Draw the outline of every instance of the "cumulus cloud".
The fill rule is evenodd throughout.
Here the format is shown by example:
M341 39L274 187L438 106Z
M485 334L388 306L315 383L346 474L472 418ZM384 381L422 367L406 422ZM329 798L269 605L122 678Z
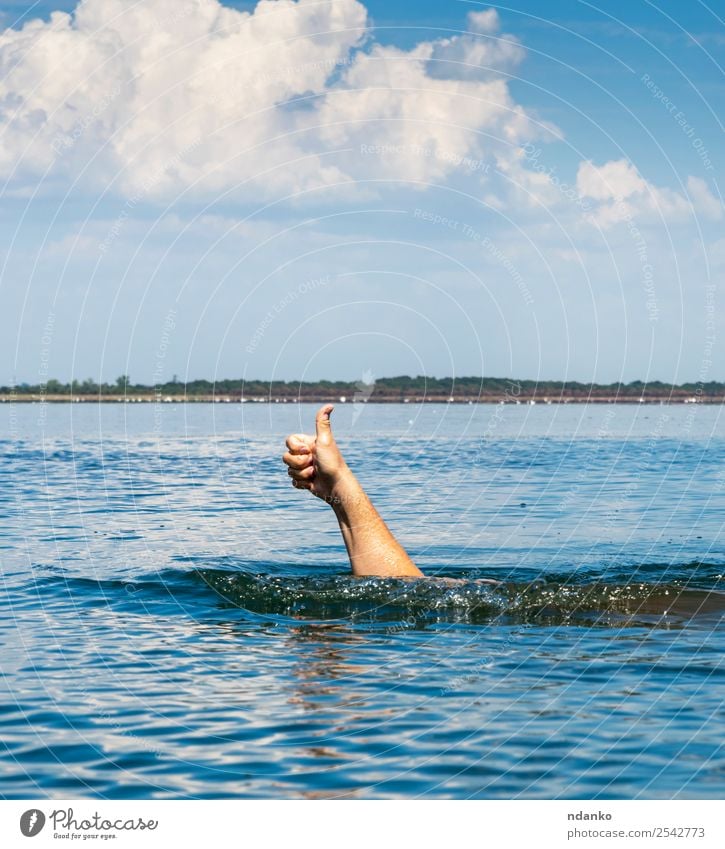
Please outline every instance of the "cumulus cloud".
M400 179L423 183L439 181L455 169L465 173L475 172L483 179L488 165L498 156L512 156L523 139L536 136L544 132L511 97L506 82L500 78L481 81L434 78L428 74L428 62L436 47L435 43L422 43L410 52L391 47L376 46L369 52L359 52L334 91L330 91L318 108L319 136L332 147L350 147L347 170L372 177ZM354 166L361 156L364 162L361 166Z
M180 191L247 191L252 196L287 193L393 175L414 181L439 180L458 168L483 171L480 161L541 133L541 128L511 96L502 72L520 62L524 51L512 36L498 36L499 20L493 9L468 15L468 34L419 44L409 51L370 44L366 8L357 0L260 0L252 13L233 10L214 0L81 0L73 14L54 12L48 22L36 21L0 34L0 174L17 193L43 179L77 182L149 199Z
M648 187L646 182L639 174L634 166L626 160L609 161L601 166L597 166L591 161L582 162L577 172L577 186L583 195L601 201L627 198L645 193Z
M320 189L366 194L373 181L402 181L419 188L460 177L496 209L554 207L576 200L601 228L611 227L630 216L659 216L673 222L696 213L712 221L723 218L723 206L702 179L689 178L686 194L648 183L630 161L582 162L570 187L521 150L536 150L531 140L561 138L556 126L538 121L511 94L508 78L524 59L525 51L516 37L502 32L498 14L493 8L469 13L463 34L421 42L408 49L374 43L365 6L358 0L261 0L250 13L232 9L215 0L82 0L72 14L55 12L47 22L33 21L0 33L0 179L6 179L5 196L29 196L40 185L65 189L71 185L126 195L138 202L161 200L179 193L223 195L229 192L254 201Z
M467 20L470 29L479 33L493 33L498 31L500 27L500 22L498 13L496 9L490 7L490 9L472 12L468 14Z
M712 194L707 184L703 179L692 176L689 176L687 183L688 191L692 201L693 206L699 213L712 220L722 220L724 212L723 205L721 200Z
M42 176L46 171L110 181L117 177L123 190L152 194L193 185L197 180L217 189L266 171L266 180L273 185L280 162L302 159L295 137L296 115L284 111L285 104L306 94L322 94L332 73L366 34L366 10L355 0L321 4L307 0L262 0L252 14L226 8L215 0L146 0L142 3L125 0L81 0L73 15L54 13L48 23L35 21L0 36L0 130L3 140L0 156L0 174ZM298 188L314 173L323 180L336 178L333 170L312 157L295 165Z
M644 179L631 162L621 159L598 166L588 160L579 164L576 180L576 187L581 196L594 202L591 219L604 229L626 220L637 219L662 219L668 222L682 221L693 215L701 214L708 218L719 218L722 214L722 205L710 192L706 183L700 178L688 177L688 197L677 191L664 187L659 187Z
M519 41L512 35L499 33L500 23L496 9L468 13L467 19L468 33L433 42L427 71L433 76L440 76L445 78L480 79L511 73L524 60L525 52Z

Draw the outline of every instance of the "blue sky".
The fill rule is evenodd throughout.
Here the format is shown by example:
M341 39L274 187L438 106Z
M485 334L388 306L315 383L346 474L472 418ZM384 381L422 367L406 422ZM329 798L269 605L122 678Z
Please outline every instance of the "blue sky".
M213 0L86 0L73 18L71 4L0 5L5 32L0 39L0 220L0 305L7 330L0 339L0 382L130 375L145 382L172 377L359 378L361 374L476 374L584 380L720 380L725 220L719 183L723 160L723 72L725 33L721 4L556 2L495 6L442 0L415 4L348 0L220 4Z

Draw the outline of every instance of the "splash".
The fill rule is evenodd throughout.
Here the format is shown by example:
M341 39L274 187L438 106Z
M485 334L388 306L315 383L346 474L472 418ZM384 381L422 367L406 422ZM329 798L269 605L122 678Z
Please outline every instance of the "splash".
M235 574L224 571L204 569L195 573L229 605L269 615L316 619L346 619L361 623L400 623L412 627L438 622L465 622L483 624L526 622L544 624L628 624L672 625L696 618L721 619L725 608L725 593L716 589L695 589L677 582L666 583L590 581L586 582L544 578L530 581L495 581L488 579L471 580L448 578L406 579L354 578L349 576L307 577Z

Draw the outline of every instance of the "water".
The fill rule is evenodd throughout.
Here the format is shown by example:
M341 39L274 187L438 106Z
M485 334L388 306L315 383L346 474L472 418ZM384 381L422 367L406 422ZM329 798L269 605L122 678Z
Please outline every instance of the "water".
M310 428L315 408L304 405L5 405L0 406L0 527L2 672L0 702L0 796L67 797L654 798L721 797L725 781L723 718L725 415L719 406L339 406L332 418L339 443L384 516L428 578L418 582L351 578L332 513L322 502L291 487L280 459L285 434Z

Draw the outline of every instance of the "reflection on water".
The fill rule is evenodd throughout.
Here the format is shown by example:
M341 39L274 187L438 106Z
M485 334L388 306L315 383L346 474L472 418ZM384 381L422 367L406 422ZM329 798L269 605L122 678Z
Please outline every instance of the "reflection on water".
M284 434L306 428L310 408L175 408L167 406L158 433L151 409L50 408L44 435L30 406L4 415L0 457L0 640L3 646L0 709L0 795L68 797L515 798L720 797L724 772L722 722L724 433L719 408L615 408L376 407L375 421L341 408L337 432L377 503L429 577L421 582L350 578L334 522L323 506L291 489L278 460Z

